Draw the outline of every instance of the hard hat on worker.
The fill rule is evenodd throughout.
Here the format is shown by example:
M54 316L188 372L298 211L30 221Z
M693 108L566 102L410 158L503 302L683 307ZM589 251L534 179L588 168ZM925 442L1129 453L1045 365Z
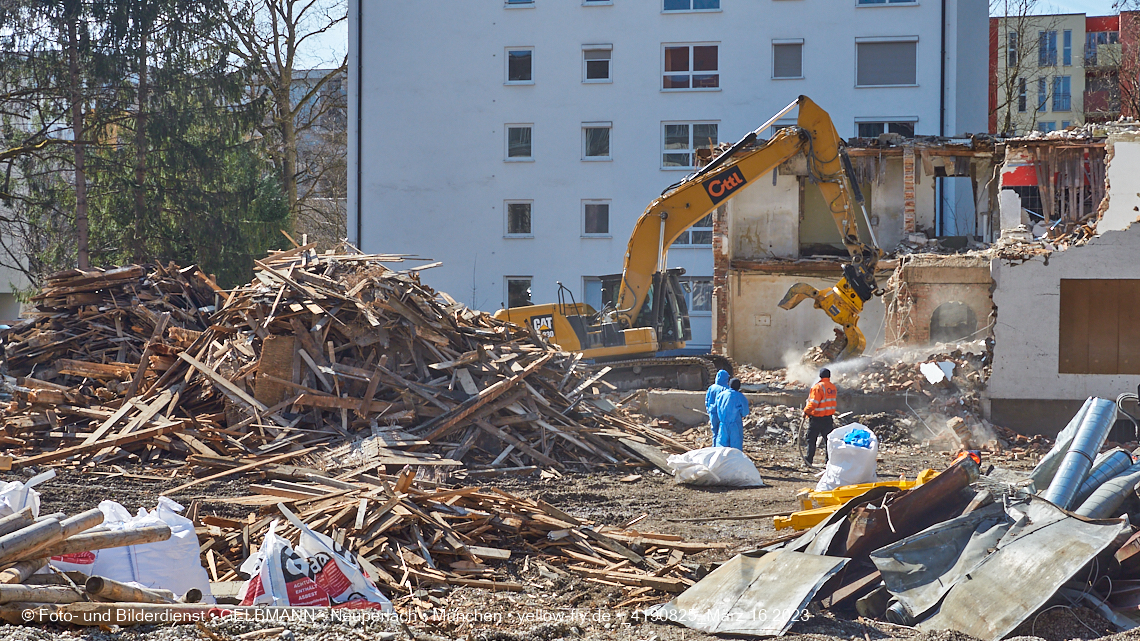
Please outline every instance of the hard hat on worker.
M822 368L819 372L819 378L823 379L827 379L831 377L831 371L827 368Z

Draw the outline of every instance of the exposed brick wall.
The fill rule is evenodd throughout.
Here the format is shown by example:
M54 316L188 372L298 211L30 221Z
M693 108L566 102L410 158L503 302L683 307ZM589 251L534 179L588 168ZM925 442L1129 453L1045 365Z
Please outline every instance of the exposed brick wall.
M714 263L713 286L713 336L712 353L727 356L729 352L728 342L730 317L729 308L729 294L727 284L730 265L728 226L728 218L726 206L722 205L715 210L713 218L713 253Z
M916 205L915 190L916 168L914 146L908 145L903 148L903 182L904 188L903 222L905 233L914 233L916 229Z
M975 340L992 335L992 330L981 331L990 324L993 305L991 294L992 281L987 267L973 267L924 265L917 267L904 267L902 276L910 296L910 305L900 306L909 318L900 318L895 314L889 314L886 323L886 339L888 344L929 344L932 315L941 304L952 302L964 303L972 312L979 332L970 340ZM899 335L904 330L908 335Z

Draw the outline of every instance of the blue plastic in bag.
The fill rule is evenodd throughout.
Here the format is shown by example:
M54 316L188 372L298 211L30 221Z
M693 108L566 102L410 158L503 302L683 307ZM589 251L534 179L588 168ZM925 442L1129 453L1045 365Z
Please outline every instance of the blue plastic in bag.
M872 437L870 432L864 429L856 428L848 432L844 437L843 441L847 444L867 449L871 449Z

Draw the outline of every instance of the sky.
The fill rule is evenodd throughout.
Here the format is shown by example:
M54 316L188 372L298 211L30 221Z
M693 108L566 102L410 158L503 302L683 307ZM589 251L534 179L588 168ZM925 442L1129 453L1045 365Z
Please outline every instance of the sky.
M1115 13L1113 6L1115 0L1044 0L1044 5L1051 5L1051 9L1047 8L1041 13L1084 13L1090 15L1109 15Z

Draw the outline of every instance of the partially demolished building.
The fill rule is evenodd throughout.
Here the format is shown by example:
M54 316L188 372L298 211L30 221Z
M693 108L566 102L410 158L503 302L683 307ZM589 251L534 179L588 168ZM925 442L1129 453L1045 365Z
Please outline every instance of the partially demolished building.
M1131 374L1140 374L1140 301L1140 264L1129 258L1140 245L1140 231L1129 227L1140 215L1140 134L1126 124L1013 139L951 139L883 137L876 140L853 140L849 151L866 199L870 229L860 220L860 233L872 231L889 257L880 262L879 284L885 295L868 303L860 322L871 350L885 346L992 339L993 366L982 407L988 419L1023 432L1055 433L1089 395L1112 397L1136 387ZM833 337L834 324L807 306L788 311L776 307L785 291L797 281L828 288L839 278L843 255L829 209L812 186L801 161L790 161L716 212L714 233L714 349L738 361L770 369L788 366L811 346ZM974 207L958 207L954 228L968 231L959 236L935 235L938 178L970 181Z

